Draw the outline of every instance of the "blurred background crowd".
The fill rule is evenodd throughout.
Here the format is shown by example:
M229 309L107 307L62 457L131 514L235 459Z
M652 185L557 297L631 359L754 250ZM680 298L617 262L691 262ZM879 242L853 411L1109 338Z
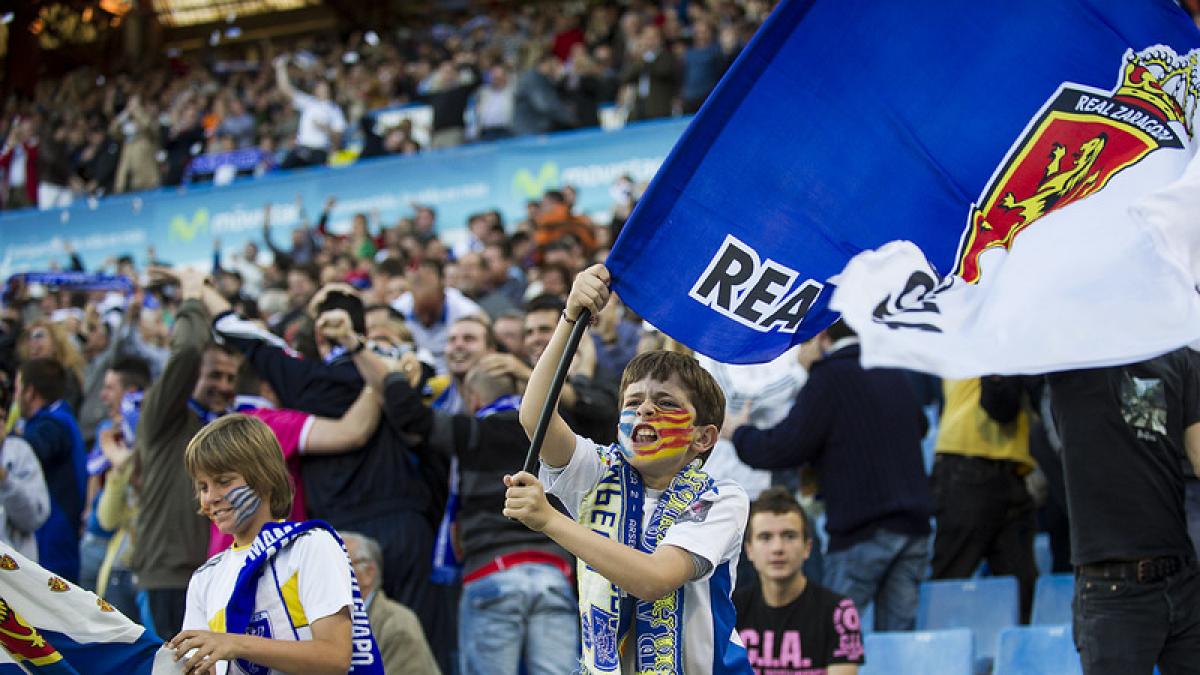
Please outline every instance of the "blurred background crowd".
M227 29L216 28L203 49L186 52L173 48L161 58L117 58L30 80L10 77L0 117L0 168L4 173L3 209L68 206L75 197L137 191L211 178L217 166L230 165L236 173L249 174L390 154L410 154L429 148L601 125L604 116L611 124L694 113L765 16L769 4L762 0L683 2L665 8L656 3L545 2L497 3L451 12L432 2L426 13L410 2L402 25L362 30L312 32L258 40L226 39ZM428 114L415 124L406 116L376 114L412 104L428 106ZM23 66L10 55L7 67L15 75ZM135 12L120 21L145 20ZM102 9L87 14L100 22Z

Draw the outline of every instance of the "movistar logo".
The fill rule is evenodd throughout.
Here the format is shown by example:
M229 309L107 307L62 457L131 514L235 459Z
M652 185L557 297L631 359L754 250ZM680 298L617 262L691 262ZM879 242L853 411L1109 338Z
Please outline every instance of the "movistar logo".
M513 192L524 198L531 199L539 199L546 190L557 186L559 182L559 168L555 162L546 162L540 168L536 176L527 169L520 169L513 176Z
M189 223L182 215L177 215L173 217L170 223L170 237L173 239L178 239L184 242L191 242L201 231L207 227L209 219L209 212L207 208L202 207L196 210Z

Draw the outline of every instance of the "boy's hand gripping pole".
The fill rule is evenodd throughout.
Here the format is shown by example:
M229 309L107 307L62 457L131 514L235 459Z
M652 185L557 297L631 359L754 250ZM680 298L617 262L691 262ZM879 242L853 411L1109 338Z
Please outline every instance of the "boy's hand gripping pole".
M566 345L550 386L549 392L543 406L523 467L524 472L534 473L536 464L549 424L558 402L562 387L579 344L591 320L591 311L583 308L573 326Z

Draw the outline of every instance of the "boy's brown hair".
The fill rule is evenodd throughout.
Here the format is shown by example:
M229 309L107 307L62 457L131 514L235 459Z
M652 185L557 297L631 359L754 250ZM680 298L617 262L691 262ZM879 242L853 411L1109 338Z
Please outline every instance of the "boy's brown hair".
M281 448L274 434L266 424L257 418L242 414L229 414L203 427L190 441L185 451L185 467L194 481L200 472L213 476L228 473L236 473L242 476L248 486L264 499L268 498L272 517L285 518L290 515L293 501L293 488L284 463Z
M677 376L692 405L696 410L696 426L714 425L720 428L724 421L726 401L723 391L708 371L704 370L694 357L675 352L657 350L643 353L633 358L623 371L618 393L618 402L622 401L624 392L630 384L648 378L663 381L669 380L673 376Z
M802 540L806 542L811 540L813 535L811 522L805 510L788 489L781 486L775 486L765 490L751 503L747 520L746 535L747 541L753 536L752 525L754 515L761 513L768 513L778 515L785 515L791 513L795 513L799 515L802 522Z

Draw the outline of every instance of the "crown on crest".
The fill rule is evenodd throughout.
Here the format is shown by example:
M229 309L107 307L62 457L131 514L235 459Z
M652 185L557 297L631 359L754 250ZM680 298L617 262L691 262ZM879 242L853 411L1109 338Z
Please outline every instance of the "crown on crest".
M1156 110L1163 120L1181 122L1190 130L1191 120L1200 91L1197 80L1197 53L1193 51L1179 56L1169 49L1158 47L1137 53L1127 52L1122 69L1121 81L1113 96L1120 98L1133 98Z

